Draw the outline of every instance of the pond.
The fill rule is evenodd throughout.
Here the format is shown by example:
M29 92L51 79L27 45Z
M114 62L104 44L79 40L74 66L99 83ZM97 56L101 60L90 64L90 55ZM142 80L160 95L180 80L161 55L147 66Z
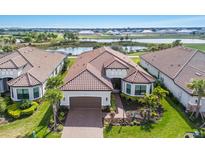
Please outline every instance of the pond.
M205 43L205 40L199 39L179 39L175 38L177 39L132 39L122 40L125 41L139 42L144 43L171 43L176 40L181 40L182 43L189 44L201 44ZM121 40L117 39L81 39L79 40L83 41L98 42L104 43L117 42Z
M50 47L52 48L48 48L47 51L50 51L61 52L65 53L69 55L78 55L82 53L83 52L93 50L93 47L67 47L61 48L63 47Z
M93 50L93 47L51 47L47 49L47 51L60 52L65 53L69 55L78 55L82 53L83 52ZM124 46L122 47L125 52L136 51L140 51L144 49L146 49L146 47L140 46Z

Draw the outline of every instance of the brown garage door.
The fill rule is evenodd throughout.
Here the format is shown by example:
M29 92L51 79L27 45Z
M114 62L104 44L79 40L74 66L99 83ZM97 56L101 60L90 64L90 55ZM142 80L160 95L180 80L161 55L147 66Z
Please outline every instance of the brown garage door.
M70 107L73 108L101 108L101 98L99 97L70 97Z

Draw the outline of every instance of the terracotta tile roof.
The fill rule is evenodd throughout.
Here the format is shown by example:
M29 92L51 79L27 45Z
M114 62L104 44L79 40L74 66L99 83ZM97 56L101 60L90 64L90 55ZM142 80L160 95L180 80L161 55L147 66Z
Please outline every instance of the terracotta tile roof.
M175 77L178 73L184 66L192 57L196 52L195 50L181 47L173 47L175 48L171 48L163 50L142 55L141 58L143 59L152 65L155 66L162 72L171 78L175 78Z
M133 73L137 70L147 75L144 76L148 76L150 77L143 80L142 78L141 81L145 82L150 79L151 83L154 79L140 67L133 62L128 57L123 54L108 47L102 47L97 49L81 54L76 61L76 62L70 69L64 81L64 85L61 88L61 90L66 90L70 91L75 90L112 90L113 88L110 79L106 78L104 71L105 67L111 68L126 68L128 72L128 76L129 75ZM89 82L89 84L86 83ZM100 81L95 81L98 80Z
M37 85L41 84L42 83L29 73L25 73L16 78L12 80L8 81L8 83L10 86L17 87L22 86L20 87L25 87Z
M8 60L8 61L1 63L0 66L1 69L10 69L8 68L13 69L14 69L18 68L16 64L11 60Z
M118 58L115 58L111 60L112 61L107 64L105 64L104 68L111 69L128 69L129 67L127 64L122 61L118 60L116 59Z
M176 48L172 48L165 50L156 52L143 55L142 58L143 59L152 65L171 78L176 84L190 94L192 94L192 90L187 87L187 84L193 79L205 79L205 53L203 52L187 48L181 47L174 47ZM150 59L154 59L153 61ZM167 66L168 68L165 67Z
M49 77L57 66L62 62L65 57L65 55L58 53L54 53L46 52L40 49L32 47L23 47L14 52L11 53L0 58L0 68L10 68L17 69L22 67L22 73L18 78L10 80L7 84L14 86L29 86L30 83L31 87L34 83L37 84L45 82ZM36 80L35 82L33 78L37 79ZM24 74L24 73L28 73L29 74ZM31 82L28 80L31 79Z
M146 83L144 84L156 81L151 77L151 76L144 73L140 71L137 71L135 72L122 80L132 83L140 84L141 83Z

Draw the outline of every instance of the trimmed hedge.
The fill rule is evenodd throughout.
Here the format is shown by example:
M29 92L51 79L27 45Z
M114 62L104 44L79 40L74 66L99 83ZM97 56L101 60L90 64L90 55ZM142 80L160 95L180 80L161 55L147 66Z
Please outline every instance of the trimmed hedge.
M9 116L15 119L22 117L20 116L25 116L32 115L37 108L39 104L36 102L32 102L31 105L32 106L26 109L20 109L20 105L22 104L18 103L15 103L7 107L7 112Z
M31 103L32 106L30 108L22 110L21 113L21 115L32 115L37 108L38 107L38 103L34 102Z
M122 93L119 95L127 101L138 101L140 99L136 96L130 96L123 93Z

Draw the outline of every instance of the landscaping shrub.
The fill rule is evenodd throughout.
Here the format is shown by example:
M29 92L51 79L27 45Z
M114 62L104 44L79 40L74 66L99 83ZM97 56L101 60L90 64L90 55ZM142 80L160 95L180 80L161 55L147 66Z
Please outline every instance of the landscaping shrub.
M0 100L0 115L3 115L5 113L7 106L7 102L3 100Z
M28 100L23 100L20 106L20 110L21 108L22 110L30 108L32 105L32 101Z
M32 102L30 107L26 109L22 109L19 107L23 104L20 105L19 103L15 103L7 107L7 112L9 116L15 119L22 117L20 116L25 116L33 114L33 112L37 109L38 105L38 103L36 102Z
M9 116L16 119L20 117L21 116L21 112L18 108L19 105L16 103L14 104L13 104L7 107L7 112Z
M21 115L23 116L24 115L32 115L37 108L38 104L39 103L33 102L32 101L31 107L28 108L21 111Z
M10 98L12 97L6 96L5 95L4 100L7 104L8 105L9 105L13 104L13 100Z

